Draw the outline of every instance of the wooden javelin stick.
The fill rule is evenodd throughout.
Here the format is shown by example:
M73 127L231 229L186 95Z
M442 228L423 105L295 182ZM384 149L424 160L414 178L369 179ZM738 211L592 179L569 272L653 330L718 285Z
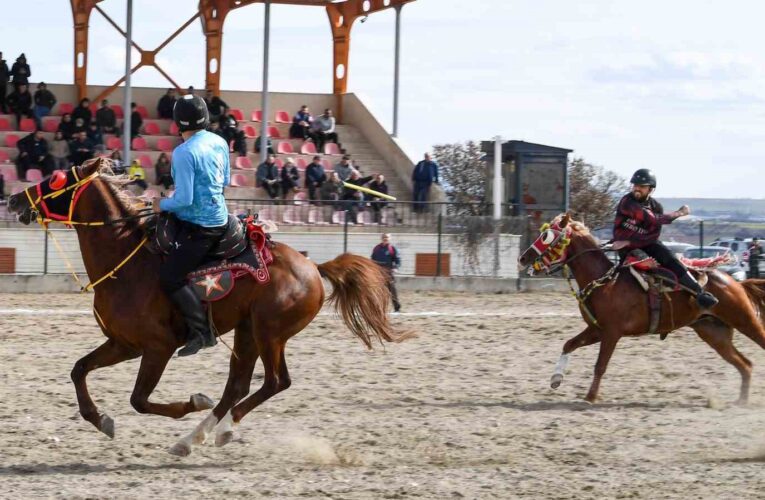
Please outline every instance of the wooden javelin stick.
M357 190L366 193L385 199L392 201L397 201L397 199L390 195L378 192L368 188L351 184L347 182L343 182L344 187Z

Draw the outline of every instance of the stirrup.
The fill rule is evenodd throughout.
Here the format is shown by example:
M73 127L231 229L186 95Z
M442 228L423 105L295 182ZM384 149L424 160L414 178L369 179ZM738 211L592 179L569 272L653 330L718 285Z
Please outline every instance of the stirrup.
M715 297L708 291L703 292L698 294L696 298L697 303L701 308L706 309L713 307L719 303L719 300Z
M198 333L189 340L183 348L178 351L178 356L183 357L190 356L197 353L200 350L206 348L211 347L217 344L217 340L213 338L213 342L211 343L206 340L203 335Z

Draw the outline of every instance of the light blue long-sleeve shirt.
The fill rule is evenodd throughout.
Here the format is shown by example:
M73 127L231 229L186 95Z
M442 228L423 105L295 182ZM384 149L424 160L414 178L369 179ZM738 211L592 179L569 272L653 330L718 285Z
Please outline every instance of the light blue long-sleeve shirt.
M161 199L160 204L161 210L175 213L179 219L205 227L215 227L223 225L227 222L228 212L223 194L224 187L230 183L230 171L229 148L224 139L217 135L204 130L196 133L173 151L171 171L175 186L173 197Z

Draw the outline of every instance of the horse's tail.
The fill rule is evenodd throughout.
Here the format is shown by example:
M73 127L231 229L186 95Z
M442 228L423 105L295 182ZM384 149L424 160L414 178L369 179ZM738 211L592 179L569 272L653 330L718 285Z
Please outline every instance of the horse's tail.
M747 279L740 283L743 287L747 295L753 303L758 309L761 318L765 321L765 279Z
M370 349L372 348L372 339L376 337L377 341L400 342L415 336L412 332L396 330L388 321L388 309L391 298L387 285L390 278L380 266L367 258L346 253L318 266L320 274L331 282L333 290L327 301L334 303L337 311L342 317L347 327Z

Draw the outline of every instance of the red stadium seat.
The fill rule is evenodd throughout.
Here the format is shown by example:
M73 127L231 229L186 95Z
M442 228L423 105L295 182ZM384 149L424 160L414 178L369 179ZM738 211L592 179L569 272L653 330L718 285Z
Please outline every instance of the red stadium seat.
M19 127L20 130L26 132L34 132L36 129L36 124L34 120L29 118L22 118Z
M237 156L235 162L235 167L241 169L247 169L251 170L254 168L252 163L250 159L246 156Z
M177 125L175 122L171 122L169 129L169 134L175 136L179 135L179 130Z
M333 170L333 168L329 160L323 159L320 162L326 171L329 172Z
M141 105L136 106L136 110L143 119L148 119L149 115L148 111L145 106Z
M158 124L154 122L149 122L144 126L144 131L146 135L161 135L161 133L160 128Z
M333 143L326 143L324 146L324 154L331 155L340 155L342 154L337 144Z
M106 141L106 148L110 150L120 150L123 148L123 144L121 140L117 137L111 136L113 137L108 137Z
M298 192L294 195L293 200L295 205L300 205L304 203L308 200L308 196L306 192L302 191Z
M5 182L13 182L18 181L18 179L15 165L10 165L0 166L0 173L3 177Z
M278 110L275 114L275 122L278 123L286 123L288 124L292 122L292 121L288 112L282 110Z
M278 158L276 158L274 164L280 169L282 169L284 165L284 163L282 159Z
M10 158L7 152L3 150L0 150L0 163L5 163L10 161Z
M14 134L7 134L5 137L5 146L8 147L12 147L10 148L16 147L17 142L20 140L19 136L18 136Z
M59 119L56 117L44 117L42 121L42 127L45 132L56 132L58 128L59 123Z
M282 141L277 144L277 153L280 154L294 154L294 151L291 144L287 141Z
M277 127L273 126L268 126L267 131L268 137L278 139L282 138L281 137L281 135Z
M97 103L93 102L94 103L91 103L89 107L92 115L94 118L99 106Z
M253 110L251 114L251 121L258 122L262 122L262 111L260 110Z
M244 133L247 138L255 138L257 137L257 133L254 127L250 125L246 125L243 129Z
M170 139L165 138L161 138L157 140L157 148L161 151L167 152L171 152L174 148L174 141Z
M242 110L237 108L233 108L229 110L229 114L233 116L237 121L243 121L244 119L244 115Z
M0 131L9 131L13 130L9 121L10 120L8 120L4 118L0 118Z
M43 178L42 171L38 169L28 169L26 172L26 181L28 182L32 182L36 183L41 182Z
M73 103L63 102L58 104L58 114L62 115L65 114L70 114L73 112L74 108Z
M124 112L122 106L118 104L113 104L115 105L110 105L110 107L115 113L116 118L120 119L124 118Z
M308 163L305 159L301 158L297 158L296 161L296 167L300 170L304 170L308 167Z
M149 150L148 144L147 144L146 140L142 137L136 137L132 140L131 147L132 150L143 151Z
M150 156L145 154L139 156L138 159L143 168L153 168L153 162Z
M312 142L304 142L300 150L300 154L307 155L313 155L317 154L316 145Z
M230 185L233 187L252 187L252 184L247 176L240 173L236 173L231 176L231 181Z

